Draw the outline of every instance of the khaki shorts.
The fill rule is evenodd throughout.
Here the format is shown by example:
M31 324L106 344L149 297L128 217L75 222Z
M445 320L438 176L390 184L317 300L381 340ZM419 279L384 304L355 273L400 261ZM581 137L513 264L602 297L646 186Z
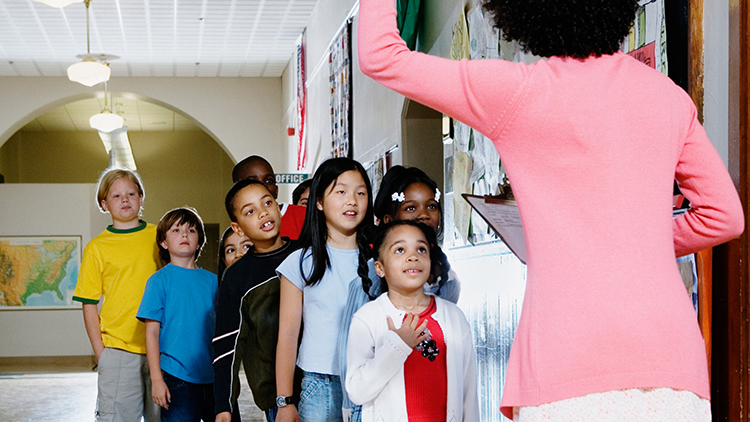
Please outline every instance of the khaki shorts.
M146 355L132 353L112 348L105 348L99 359L98 366L98 391L96 417L96 422L139 422L142 415L146 422L158 422L160 418L159 408L153 401L151 397L151 383Z

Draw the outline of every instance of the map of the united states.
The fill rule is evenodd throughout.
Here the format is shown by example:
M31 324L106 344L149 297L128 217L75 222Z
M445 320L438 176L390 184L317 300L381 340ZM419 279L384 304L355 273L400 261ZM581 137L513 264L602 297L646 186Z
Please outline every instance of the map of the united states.
M10 238L0 239L0 306L53 306L70 305L72 295L77 279L79 262L80 240L76 238Z

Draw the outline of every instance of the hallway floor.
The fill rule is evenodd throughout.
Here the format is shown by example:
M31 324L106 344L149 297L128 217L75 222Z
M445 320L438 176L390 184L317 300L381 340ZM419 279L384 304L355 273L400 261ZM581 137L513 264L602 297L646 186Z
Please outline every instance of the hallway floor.
M0 370L0 421L5 422L82 422L93 421L97 390L97 374L88 367L73 366L41 368L37 366L30 368L3 366ZM240 407L243 422L265 422L265 418L260 410L254 404L244 374L241 374L242 390L240 397Z

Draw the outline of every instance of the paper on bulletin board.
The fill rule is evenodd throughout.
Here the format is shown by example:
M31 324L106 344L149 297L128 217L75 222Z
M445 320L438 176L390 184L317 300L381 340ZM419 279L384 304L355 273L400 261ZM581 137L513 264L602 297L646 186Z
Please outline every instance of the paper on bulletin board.
M664 0L639 0L639 7L632 27L622 46L622 51L630 55L645 64L665 74L668 74L667 49L666 24L664 9Z
M482 59L486 49L485 42L486 40L484 34L484 17L480 6L478 6L469 11L468 18L470 49L470 60Z
M462 193L471 191L471 187L469 180L472 169L472 162L471 158L467 153L460 151L455 151L453 158L453 172L452 177L454 196L453 195L454 215L454 223L457 231L462 239L467 242L470 236L471 208L470 204L459 195Z
M495 59L499 58L499 32L497 28L496 29L492 23L492 20L487 18L483 20L483 24L485 41L485 52L483 53L483 57L489 59Z
M490 139L474 129L473 134L473 150L472 155L474 159L475 165L478 160L482 162L483 172L484 177L490 184L492 180L500 180L500 157L494 144Z
M454 121L454 143L456 150L466 153L470 152L469 151L471 138L471 134L472 130L471 127L465 124L458 121Z
M465 12L461 7L461 12L454 28L453 35L449 57L450 59L455 60L467 59L471 56L470 49L470 45L469 36Z

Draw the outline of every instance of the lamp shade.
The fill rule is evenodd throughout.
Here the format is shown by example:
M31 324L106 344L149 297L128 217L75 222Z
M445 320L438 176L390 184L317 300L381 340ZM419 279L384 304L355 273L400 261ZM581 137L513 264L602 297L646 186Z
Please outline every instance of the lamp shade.
M90 118L90 126L95 129L107 133L122 127L124 123L124 119L120 116L112 113L108 111L104 111L95 115Z
M77 82L90 87L102 82L108 81L110 77L111 71L107 65L93 61L85 60L83 61L69 66L67 70L68 76L71 81Z
M73 3L79 3L84 1L82 0L34 0L35 2L42 3L55 8L62 8Z

